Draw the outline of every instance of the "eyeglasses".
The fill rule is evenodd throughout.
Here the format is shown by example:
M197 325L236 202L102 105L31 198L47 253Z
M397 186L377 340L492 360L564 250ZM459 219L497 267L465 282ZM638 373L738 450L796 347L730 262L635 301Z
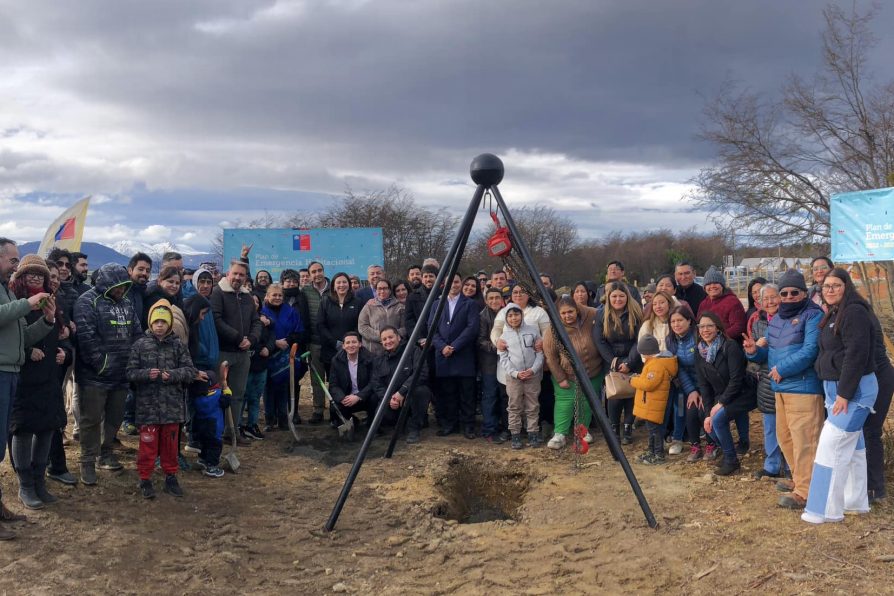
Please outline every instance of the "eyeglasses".
M44 279L44 275L40 273L28 273L23 276L27 279L32 280L40 280Z
M816 266L812 268L812 272L819 272L831 270L828 266L824 265L822 266Z
M844 288L844 284L839 283L835 284L822 284L822 291L828 292L837 291Z
M701 324L697 325L698 330L699 329L703 329L705 330L710 329L715 329L718 327L714 324Z
M69 262L60 260L56 262L57 267L70 269L71 267L70 263Z
M797 297L801 295L801 290L795 289L793 290L784 290L779 292L779 295L784 298L786 298L790 296L793 297Z

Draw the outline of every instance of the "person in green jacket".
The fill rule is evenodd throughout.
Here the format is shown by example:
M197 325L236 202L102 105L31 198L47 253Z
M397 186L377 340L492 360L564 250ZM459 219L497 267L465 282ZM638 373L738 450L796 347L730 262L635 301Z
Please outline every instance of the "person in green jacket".
M10 276L19 268L19 254L15 242L6 238L0 238L0 463L5 457L8 439L9 418L13 396L15 395L19 371L25 360L25 349L45 336L52 330L55 323L56 299L46 292L38 292L26 299L17 299L8 286ZM0 493L0 522L23 521L24 516L14 514L2 504L2 493ZM29 312L43 310L44 316L27 326L24 318ZM14 533L0 525L0 540L8 540L15 537ZM23 266L30 262L28 256L23 261ZM43 264L43 260L35 257Z

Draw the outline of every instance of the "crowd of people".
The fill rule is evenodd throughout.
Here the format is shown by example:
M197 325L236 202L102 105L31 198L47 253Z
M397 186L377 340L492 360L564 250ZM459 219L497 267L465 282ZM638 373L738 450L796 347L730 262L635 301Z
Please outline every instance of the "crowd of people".
M160 466L166 494L183 496L177 477L191 452L205 477L223 477L220 459L225 440L247 445L306 421L289 405L290 389L310 369L311 425L330 423L352 416L356 428L368 424L383 401L384 426L394 425L405 402L409 409L405 441L421 442L433 408L437 437L455 434L517 449L546 447L556 450L593 442L597 426L580 382L588 383L606 411L611 431L624 446L635 442L638 421L645 424L641 465L662 465L673 455L688 463L709 462L719 476L739 472L741 456L750 450L749 413L759 409L763 427L763 465L754 475L776 479L779 506L801 511L803 520L814 523L842 520L845 513L862 513L886 495L881 434L894 389L894 369L886 355L880 323L846 271L822 256L814 260L810 287L801 273L790 269L775 284L758 277L749 284L747 310L714 267L696 284L694 267L684 261L641 292L625 278L623 262L610 262L603 282L580 281L559 297L550 275L539 275L548 295L535 300L508 268L449 280L442 317L436 322L437 298L415 343L409 341L439 274L435 258L410 267L399 280L374 263L367 270L367 284L341 271L329 277L320 261L275 277L265 270L251 271L250 246L220 275L213 266L185 270L181 255L167 252L159 264L143 252L134 255L127 266L106 263L89 274L87 255L54 248L45 260L36 255L19 256L15 242L0 237L0 461L9 452L24 507L38 510L56 501L46 482L98 484L97 470L122 470L115 453L119 432L140 437L136 466L144 498L156 497L152 474ZM547 313L545 300L552 302L571 345L562 345ZM78 444L78 477L68 470L64 446ZM295 352L307 355L307 368L289 361ZM3 505L2 522L23 519ZM15 534L0 526L2 540Z

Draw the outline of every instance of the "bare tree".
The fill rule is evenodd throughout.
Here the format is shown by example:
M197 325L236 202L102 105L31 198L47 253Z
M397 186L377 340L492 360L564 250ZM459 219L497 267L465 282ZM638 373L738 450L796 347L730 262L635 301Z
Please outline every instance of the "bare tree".
M894 185L894 80L878 83L868 67L870 55L877 43L871 27L877 5L861 13L854 4L848 11L832 4L823 11L825 26L822 36L822 70L809 80L793 74L783 89L780 101L770 101L752 93L738 92L730 85L705 109L707 124L701 136L718 150L717 163L696 175L697 190L691 195L697 205L713 212L718 223L763 243L789 244L827 241L830 237L829 204L832 193L872 189ZM894 292L894 276L888 274L889 296ZM890 273L894 268L894 263L886 262L880 266Z

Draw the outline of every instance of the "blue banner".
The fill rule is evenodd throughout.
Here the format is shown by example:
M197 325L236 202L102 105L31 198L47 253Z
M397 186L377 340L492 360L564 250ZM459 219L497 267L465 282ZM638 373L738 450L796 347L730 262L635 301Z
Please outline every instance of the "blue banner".
M831 197L830 212L832 255L833 260L842 262L894 260L894 188L879 189L839 194Z
M253 245L249 257L252 275L262 269L270 272L274 280L278 280L280 273L285 269L304 269L312 260L323 263L327 278L338 272L356 275L365 281L367 268L371 264L384 265L382 228L329 228L299 230L287 229L227 229L223 230L224 250L224 270L230 261L238 259L243 245Z

